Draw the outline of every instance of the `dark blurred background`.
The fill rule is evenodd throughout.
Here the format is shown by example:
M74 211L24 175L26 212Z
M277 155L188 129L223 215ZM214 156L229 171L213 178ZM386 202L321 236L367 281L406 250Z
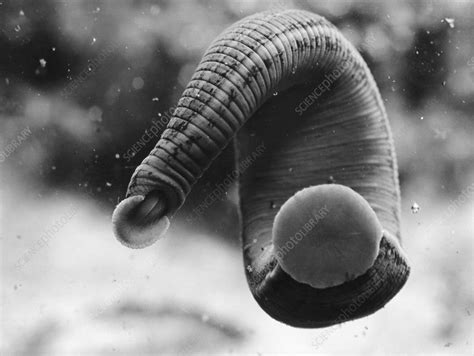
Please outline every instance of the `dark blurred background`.
M17 226L27 224L28 209L39 208L32 215L48 214L48 207L65 196L92 202L98 211L109 215L115 204L123 198L133 170L155 145L157 138L137 151L134 145L151 125L170 113L185 87L207 46L226 26L257 11L284 8L301 8L324 15L339 28L360 51L371 69L382 93L393 129L399 164L407 251L410 256L430 255L427 260L420 260L421 273L435 273L442 276L436 283L453 283L449 291L438 296L448 309L460 302L460 310L447 312L437 336L444 338L437 351L449 351L455 337L472 327L472 280L466 279L472 268L472 240L474 164L473 122L474 100L474 3L469 1L446 1L396 2L211 0L191 1L100 1L2 0L0 6L0 137L3 208L2 254L13 254L12 263L38 238L33 234L22 239ZM237 244L238 229L235 204L236 194L233 186L225 198L217 202L187 228L226 241L232 250ZM201 180L178 217L178 221L211 192L233 167L233 153L230 147ZM439 256L429 251L443 250L451 237L452 257ZM6 261L1 272L5 280L28 278L21 274L11 277ZM472 335L464 347L472 348ZM3 292L4 298L13 298L8 292ZM421 288L417 293L432 293Z

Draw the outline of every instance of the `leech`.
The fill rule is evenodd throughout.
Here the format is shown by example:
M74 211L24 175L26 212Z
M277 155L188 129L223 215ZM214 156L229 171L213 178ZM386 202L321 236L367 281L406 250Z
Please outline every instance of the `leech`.
M239 203L244 270L251 293L264 311L274 319L292 326L308 328L325 327L366 316L379 310L399 292L407 280L410 269L400 243L400 195L396 157L388 119L378 88L363 58L337 28L322 17L306 11L282 10L255 14L242 20L222 33L205 53L169 122L169 128L146 159L138 166L130 181L126 199L117 206L112 217L115 235L120 242L131 248L143 248L157 241L169 228L169 220L183 204L187 195L204 172L233 139L236 144L237 158L236 169L239 173ZM253 157L248 165L247 157Z

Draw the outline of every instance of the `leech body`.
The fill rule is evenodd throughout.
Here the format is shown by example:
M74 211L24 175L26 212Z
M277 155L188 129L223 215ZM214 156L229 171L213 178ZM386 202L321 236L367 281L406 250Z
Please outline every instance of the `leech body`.
M169 227L169 220L183 203L192 186L230 141L237 135L236 143L240 157L246 157L263 144L265 148L260 158L241 174L239 184L243 251L249 287L260 306L275 319L296 327L324 327L368 315L383 307L403 286L409 274L409 267L400 246L399 215L400 198L394 149L385 110L376 85L367 66L359 54L334 26L320 16L305 11L287 10L255 14L234 24L211 44L179 101L173 117L156 146L132 176L126 198L116 209L113 217L115 234L120 241L130 247L144 247L154 242ZM323 200L329 211L311 231L283 255L277 253L305 223L305 210L321 207ZM330 176L338 185L324 187ZM318 243L327 244L318 250Z

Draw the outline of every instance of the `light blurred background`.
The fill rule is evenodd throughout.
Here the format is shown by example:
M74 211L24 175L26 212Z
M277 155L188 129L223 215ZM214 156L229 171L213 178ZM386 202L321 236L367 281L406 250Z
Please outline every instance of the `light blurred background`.
M474 3L467 1L374 2L338 1L234 0L36 1L0 1L0 123L1 353L22 355L194 354L336 353L353 354L405 353L473 354L473 313L474 111ZM192 224L182 218L220 182L233 166L230 149L215 163L194 190L167 237L149 249L133 251L121 246L112 236L110 218L114 205L122 199L134 168L153 147L154 141L131 157L132 147L148 128L175 105L208 44L228 25L259 10L297 8L315 11L331 20L363 54L380 88L393 129L400 170L404 247L411 260L412 272L406 287L383 309L369 317L334 328L310 330L292 328L272 320L254 303L245 281L238 238L235 186Z

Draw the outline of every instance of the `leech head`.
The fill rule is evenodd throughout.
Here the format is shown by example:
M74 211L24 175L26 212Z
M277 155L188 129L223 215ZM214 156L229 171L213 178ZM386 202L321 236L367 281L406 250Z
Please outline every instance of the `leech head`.
M149 246L158 240L167 230L170 224L168 217L166 215L166 201L164 195L157 191L153 191L145 196L141 195L128 197L119 204L114 211L112 218L113 227L115 235L120 242L126 246L132 248L143 248Z
M348 187L335 184L328 184L305 188L286 201L276 216L273 225L273 242L276 258L283 270L298 282L305 283L317 288L327 288L342 284L363 274L374 264L379 252L379 247L382 236L382 228L374 212L367 201L360 195Z

